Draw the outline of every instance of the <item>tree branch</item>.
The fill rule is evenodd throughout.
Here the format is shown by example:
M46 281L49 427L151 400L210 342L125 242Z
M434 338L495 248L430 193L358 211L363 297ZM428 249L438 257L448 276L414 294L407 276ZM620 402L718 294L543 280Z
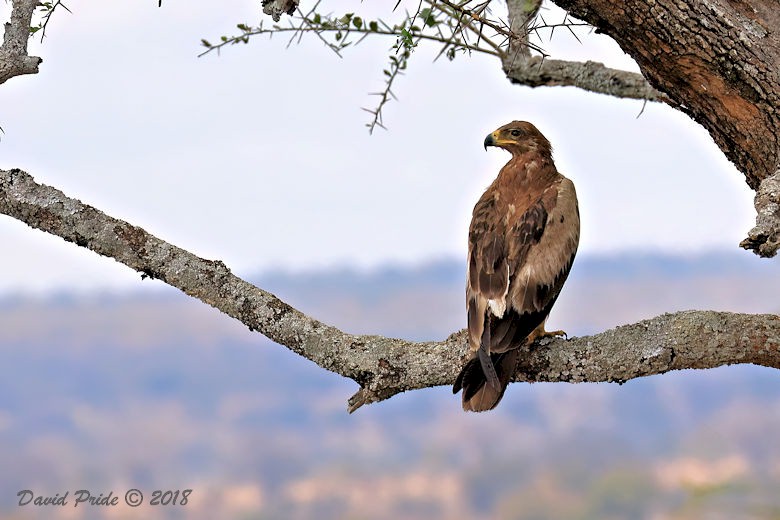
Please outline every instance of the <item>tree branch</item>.
M383 400L408 390L451 384L459 371L467 346L465 331L460 331L439 342L416 342L371 335L351 335L309 317L267 292L233 275L222 262L206 260L157 238L140 228L109 216L48 186L36 183L30 175L20 170L0 171L0 211L31 226L116 260L142 273L144 277L157 278L208 304L326 369L356 381L362 387L349 401L349 412L365 404ZM516 381L622 381L677 369L706 368L746 362L780 369L780 317L773 315L751 315L709 311L687 311L662 316L581 338L545 340L533 346L520 363L515 377Z
M515 55L511 60L507 55L503 60L504 71L512 83L533 87L546 86L573 86L584 90L622 98L640 99L650 101L668 101L668 97L654 89L641 74L607 67L601 63L592 61L582 62L546 59L536 56Z
M15 76L37 73L39 64L43 61L38 57L30 57L27 53L27 44L29 39L33 13L38 4L38 0L13 0L12 5L11 21L5 24L3 44L0 48L0 85Z
M656 91L641 74L606 67L601 63L591 61L583 62L547 59L546 57L532 56L528 48L513 47L510 41L509 51L502 56L502 65L505 73L512 83L533 87L546 86L573 86L588 91L623 98L641 99L649 101L668 101L667 96ZM512 32L526 35L536 29L530 25L535 15L533 11L529 14L529 0L507 0L508 15Z

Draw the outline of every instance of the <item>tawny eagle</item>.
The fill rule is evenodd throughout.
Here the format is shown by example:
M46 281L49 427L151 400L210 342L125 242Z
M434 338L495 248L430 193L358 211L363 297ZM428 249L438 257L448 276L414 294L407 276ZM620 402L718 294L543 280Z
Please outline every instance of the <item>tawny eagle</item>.
M578 247L580 221L574 184L558 172L553 162L551 145L533 124L522 121L512 121L487 136L483 145L500 147L511 153L512 157L475 205L469 230L466 298L470 357L453 385L453 392L462 391L463 410L488 411L498 404L515 372L520 348L543 336L562 334L562 330L552 333L545 331L544 324L570 271Z

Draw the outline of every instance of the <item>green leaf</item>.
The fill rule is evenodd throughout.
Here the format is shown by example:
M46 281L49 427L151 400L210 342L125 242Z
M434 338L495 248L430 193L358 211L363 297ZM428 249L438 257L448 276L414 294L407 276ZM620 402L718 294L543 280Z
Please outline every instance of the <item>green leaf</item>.
M435 18L430 8L425 8L420 11L420 16L423 21L427 26L432 27L439 23Z
M370 22L369 23L369 29L374 32L378 31L378 24L376 21L372 21Z
M321 16L319 13L315 13L313 20L314 23L318 25L321 23Z
M402 27L401 32L400 40L401 38L401 44L406 48L414 48L414 42L411 33L406 29Z
M353 25L358 29L361 29L363 22L361 18L359 17L354 17L352 20Z
M205 47L209 48L212 47L212 44L208 41L204 39L201 39L201 44Z
M335 36L335 38L337 41L341 40L342 36L342 34L341 32L337 32Z

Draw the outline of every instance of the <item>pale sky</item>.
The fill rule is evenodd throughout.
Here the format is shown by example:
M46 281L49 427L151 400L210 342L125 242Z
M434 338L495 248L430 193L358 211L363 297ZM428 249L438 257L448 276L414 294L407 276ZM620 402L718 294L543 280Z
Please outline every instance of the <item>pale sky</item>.
M338 58L313 36L287 49L287 38L259 38L198 59L200 38L216 41L240 22L256 23L260 18L258 1L166 0L160 9L154 1L119 0L111 2L72 2L52 19L43 45L36 38L30 53L44 58L40 74L15 78L0 86L0 169L19 168L72 196L206 258L222 260L236 272L247 276L270 268L313 269L337 265L370 268L388 263L406 264L447 257L464 257L471 207L509 156L497 149L482 150L483 136L512 119L531 120L553 143L557 168L576 182L582 218L580 255L642 249L692 253L717 248L735 248L753 224L752 192L702 128L682 114L660 104L649 104L638 119L642 103L562 88L533 89L509 84L496 58L476 56L431 62L438 48L420 47L394 90L399 99L385 109L385 130L369 135L365 127L374 99L367 94L381 89L391 39L367 41ZM0 293L142 287L137 272L1 215ZM608 38L581 32L582 45L562 30L542 45L556 58L594 59L625 68L634 65ZM328 8L382 14L396 4L395 0L364 5L358 2L331 1ZM7 21L11 4L0 2L0 18Z

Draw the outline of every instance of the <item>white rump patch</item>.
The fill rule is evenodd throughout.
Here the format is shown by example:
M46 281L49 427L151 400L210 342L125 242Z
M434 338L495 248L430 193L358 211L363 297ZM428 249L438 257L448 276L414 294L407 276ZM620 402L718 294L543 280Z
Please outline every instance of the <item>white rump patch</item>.
M506 299L505 297L500 300L488 299L488 305L492 313L498 318L502 318L506 310Z
M509 277L509 265L505 263L506 267L506 285L503 294L500 299L488 299L488 306L493 314L500 319L505 314L506 308L506 299L509 289L510 282Z

